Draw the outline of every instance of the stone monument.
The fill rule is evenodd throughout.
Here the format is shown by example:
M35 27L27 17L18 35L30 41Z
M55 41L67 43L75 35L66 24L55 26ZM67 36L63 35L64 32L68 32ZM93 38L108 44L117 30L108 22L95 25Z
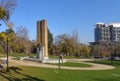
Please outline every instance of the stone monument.
M47 21L45 20L40 20L42 21L37 21L37 58L23 57L19 59L21 60L25 60L38 62L47 63L63 63L67 61L66 59L61 59L63 60L59 59L50 59L48 56L48 34Z
M37 50L38 54L37 55L37 59L44 60L44 59L48 59L48 34L47 21L45 20L40 20L42 21L37 21L37 47L38 45Z

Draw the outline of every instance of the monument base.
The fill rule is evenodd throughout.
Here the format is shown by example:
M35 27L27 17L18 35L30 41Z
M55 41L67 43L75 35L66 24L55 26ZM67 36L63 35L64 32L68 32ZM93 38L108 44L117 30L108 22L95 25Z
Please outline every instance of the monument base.
M46 60L50 58L48 57L44 57L43 60L45 59Z
M42 63L59 63L59 59L44 59L43 61L42 59ZM60 60L60 63L64 63L67 62L67 59L62 59L64 60Z
M36 62L45 63L59 63L59 60L60 59L50 59L48 58L40 60L42 59L40 59L27 57L23 57L21 58L20 59L20 60L24 60ZM64 60L60 60L60 63L64 63L67 62L67 59L62 59Z

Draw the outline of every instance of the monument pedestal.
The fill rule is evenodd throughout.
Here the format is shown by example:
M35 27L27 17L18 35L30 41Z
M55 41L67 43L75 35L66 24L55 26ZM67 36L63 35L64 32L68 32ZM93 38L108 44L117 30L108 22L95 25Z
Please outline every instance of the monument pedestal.
M41 60L42 63L45 59L46 60L50 58L44 56L45 54L44 50L44 46L40 45L37 49L37 59Z
M49 57L44 57L44 59L49 59Z

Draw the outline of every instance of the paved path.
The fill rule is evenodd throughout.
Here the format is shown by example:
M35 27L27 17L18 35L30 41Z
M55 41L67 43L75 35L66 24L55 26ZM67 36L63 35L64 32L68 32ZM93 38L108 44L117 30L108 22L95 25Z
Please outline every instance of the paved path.
M84 62L82 61L87 61L91 59L70 59L67 61L71 62L75 62L87 64L92 65L91 67L73 67L61 66L61 69L65 69L78 70L102 70L115 69L115 67L107 65L100 64L90 63ZM58 68L58 66L54 65L45 64L36 62L28 61L21 60L23 61L18 60L14 60L10 58L9 57L9 62L10 62L9 66L34 66L39 67L52 68Z

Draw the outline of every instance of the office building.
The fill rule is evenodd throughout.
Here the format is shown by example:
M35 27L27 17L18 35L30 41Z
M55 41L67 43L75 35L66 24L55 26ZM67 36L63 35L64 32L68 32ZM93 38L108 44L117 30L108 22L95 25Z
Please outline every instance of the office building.
M105 41L114 42L120 42L120 23L111 23L107 24L101 23L96 23L94 31L95 38L95 42L105 42L103 41L107 42Z

